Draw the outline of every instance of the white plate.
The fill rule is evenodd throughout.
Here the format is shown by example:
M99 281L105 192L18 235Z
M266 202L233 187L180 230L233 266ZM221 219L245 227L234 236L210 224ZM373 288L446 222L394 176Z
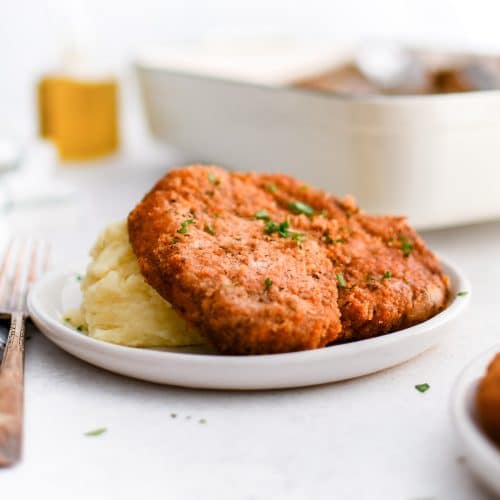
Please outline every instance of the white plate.
M469 466L476 475L500 496L500 450L486 436L478 425L475 406L475 398L479 380L485 373L488 365L492 360L495 354L500 352L500 344L477 358L465 368L459 377L454 387L452 394L451 406L453 422Z
M58 346L77 357L102 368L125 375L152 382L199 388L248 390L300 387L344 380L368 374L402 363L431 347L453 332L457 318L465 309L470 297L470 284L456 268L449 264L443 264L446 273L450 276L453 298L448 308L431 319L413 327L380 337L308 351L281 354L250 356L227 356L200 353L200 349L153 349L124 347L93 339L63 323L64 312L69 309L68 293L73 296L69 301L75 300L75 272L54 272L44 277L33 287L28 299L28 307L33 320L41 331ZM466 296L458 297L457 292L463 290L469 291Z

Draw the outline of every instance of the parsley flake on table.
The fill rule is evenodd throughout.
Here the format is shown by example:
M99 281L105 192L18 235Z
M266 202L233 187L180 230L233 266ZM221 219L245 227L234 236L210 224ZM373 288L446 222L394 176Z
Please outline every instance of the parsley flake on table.
M430 385L427 383L422 383L424 384L419 384L415 385L415 389L422 393L424 393L428 390L430 389Z
M469 292L467 291L459 291L457 294L458 298L459 297L467 296Z
M191 219L186 219L186 220L182 222L180 227L177 231L178 233L183 234L187 234L188 230L188 226L191 224L195 224L195 223L194 219L190 218Z
M289 210L296 214L304 214L310 216L314 215L315 212L313 208L305 203L304 203L300 201L293 201L288 204L288 206Z
M94 437L96 437L101 435L107 432L107 428L103 427L102 428L98 428L84 433L85 436Z

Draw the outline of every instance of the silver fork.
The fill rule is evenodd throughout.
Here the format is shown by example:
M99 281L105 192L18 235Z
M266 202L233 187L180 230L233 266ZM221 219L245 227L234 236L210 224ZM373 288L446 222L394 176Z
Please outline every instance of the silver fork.
M37 241L31 241L11 240L7 246L0 268L0 315L10 318L10 324L9 333L0 370L0 466L11 466L21 459L23 416L24 370L24 354L25 324L27 316L26 305L26 298L29 288L39 275L48 268L49 248L47 244Z

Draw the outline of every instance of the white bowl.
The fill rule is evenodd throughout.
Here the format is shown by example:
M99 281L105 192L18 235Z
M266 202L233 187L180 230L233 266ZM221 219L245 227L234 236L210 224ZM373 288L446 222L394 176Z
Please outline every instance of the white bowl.
M468 464L472 471L487 485L500 496L500 448L495 446L492 442L484 433L480 427L477 418L475 406L475 398L480 378L485 374L488 365L492 360L495 354L500 352L500 343L498 345L484 353L467 366L459 377L452 392L451 409L454 426Z
M442 227L500 217L500 196L491 186L500 184L500 94L499 90L436 95L346 97L334 94L295 88L291 85L294 80L351 58L353 52L343 47L290 45L240 50L232 46L230 51L208 51L203 48L165 48L145 52L138 62L137 69L145 110L152 131L157 138L185 152L199 161L213 162L240 170L288 173L337 195L353 194L367 212L404 214L416 228Z
M160 383L191 387L218 389L273 389L306 386L338 381L368 374L399 364L415 356L441 341L456 330L455 323L469 302L470 295L457 296L458 291L471 289L469 283L457 268L446 262L442 264L451 281L453 297L447 309L427 321L407 329L375 338L313 350L283 354L243 356L228 356L200 353L200 349L154 349L125 347L93 339L63 323L64 312L74 306L75 294L79 292L74 272L54 272L44 277L32 288L28 300L29 311L34 322L49 339L66 351L90 363L114 372L144 380ZM73 303L68 303L68 295L72 296Z

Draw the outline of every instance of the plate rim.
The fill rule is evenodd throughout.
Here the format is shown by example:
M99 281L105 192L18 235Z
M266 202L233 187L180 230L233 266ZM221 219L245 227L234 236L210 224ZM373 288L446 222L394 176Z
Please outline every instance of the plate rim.
M487 483L491 482L484 476L484 470L473 457L480 454L482 462L495 469L500 473L500 452L480 428L477 422L475 422L470 412L470 405L475 403L471 400L472 394L476 394L477 388L481 375L485 373L487 367L496 353L500 353L500 343L497 343L473 358L461 371L452 388L450 400L450 412L455 432L465 450L466 455L472 455L472 467ZM500 479L495 484L498 492L500 493ZM467 453L469 449L473 449L471 453Z
M285 353L250 355L233 355L190 353L155 350L151 348L125 346L111 343L90 337L66 325L61 321L57 321L38 304L36 298L40 291L50 283L65 276L78 274L78 267L74 266L70 269L57 269L46 274L33 285L28 296L27 304L30 315L44 324L47 328L61 336L66 335L68 339L91 348L95 347L114 355L121 355L130 354L165 360L175 358L176 362L192 362L194 356L198 360L209 364L214 363L218 364L222 361L226 364L236 363L240 366L250 365L256 361L260 363L275 363L280 361L303 362L311 358L316 361L325 356L340 355L338 356L351 355L397 343L402 336L410 336L414 337L451 321L467 307L471 299L472 291L470 282L459 268L448 259L439 257L446 274L451 276L456 285L453 298L447 308L431 318L414 326L376 337L315 349ZM463 290L469 292L464 296L457 296L457 292Z

